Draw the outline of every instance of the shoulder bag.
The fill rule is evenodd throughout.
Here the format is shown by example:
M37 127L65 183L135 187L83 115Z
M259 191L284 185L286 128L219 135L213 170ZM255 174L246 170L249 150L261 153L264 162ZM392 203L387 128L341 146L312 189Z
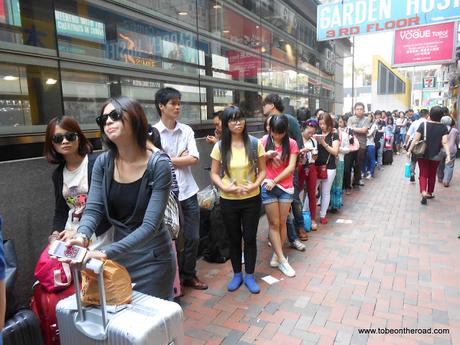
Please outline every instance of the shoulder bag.
M411 153L415 155L418 158L422 158L425 153L427 145L426 141L427 131L427 121L425 121L424 124L424 138L416 143L412 149Z

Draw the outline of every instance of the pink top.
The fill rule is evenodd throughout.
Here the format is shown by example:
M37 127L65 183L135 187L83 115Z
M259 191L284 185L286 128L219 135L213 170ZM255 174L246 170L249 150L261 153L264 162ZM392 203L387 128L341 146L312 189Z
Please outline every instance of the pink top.
M268 159L266 162L266 180L272 180L282 173L282 172L289 164L289 155L281 166L277 167L274 165L272 159ZM292 173L282 180L278 182L277 186L289 193L293 195L293 173ZM290 148L290 154L298 154L299 150L296 141L290 138L289 140ZM278 153L278 157L281 158L282 154L282 146L275 146L274 150ZM268 136L266 135L260 139L265 149L268 137Z

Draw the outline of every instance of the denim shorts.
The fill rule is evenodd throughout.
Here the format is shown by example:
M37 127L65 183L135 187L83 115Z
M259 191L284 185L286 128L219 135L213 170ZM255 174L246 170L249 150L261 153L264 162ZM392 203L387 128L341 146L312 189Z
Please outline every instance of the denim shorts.
M277 186L274 187L271 191L267 191L264 184L261 189L261 194L262 202L264 205L276 202L283 203L292 203L293 199L293 194L290 194L286 192Z

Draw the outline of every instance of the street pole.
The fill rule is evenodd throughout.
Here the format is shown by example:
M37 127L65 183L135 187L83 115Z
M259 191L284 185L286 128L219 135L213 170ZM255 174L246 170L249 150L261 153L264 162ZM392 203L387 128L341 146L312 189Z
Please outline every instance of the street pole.
M351 112L353 115L353 111L355 100L355 89L354 85L355 81L355 75L354 77L355 71L354 61L355 53L355 38L353 35L352 40L352 80L352 103Z

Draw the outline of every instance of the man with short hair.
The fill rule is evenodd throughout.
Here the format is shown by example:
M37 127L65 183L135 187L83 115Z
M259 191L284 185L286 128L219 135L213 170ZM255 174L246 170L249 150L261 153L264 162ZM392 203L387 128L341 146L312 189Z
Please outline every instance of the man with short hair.
M353 182L353 186L355 189L359 189L359 186L364 186L364 184L361 180L361 170L364 165L365 156L366 152L367 136L368 130L370 126L370 121L365 115L365 107L363 103L357 102L354 107L354 115L348 119L348 123L349 127L351 127L359 142L359 150L355 151L351 153L351 163L353 167L354 173Z
M220 140L222 131L222 121L221 117L223 110L213 113L213 123L215 127L214 134L214 136L210 135L209 134L206 138L206 142L212 145L213 145Z
M408 150L413 139L420 125L426 121L429 113L427 109L423 109L419 111L420 119L413 121L406 134L405 143L406 150ZM415 169L417 162L417 158L415 155L411 154L410 175L410 182L415 183Z
M179 187L179 199L184 217L184 235L185 239L184 252L179 261L179 268L183 285L189 287L199 290L204 290L208 288L204 282L200 281L196 275L196 262L198 253L199 237L200 213L197 197L199 188L194 179L192 174L191 167L197 164L199 159L199 155L193 131L191 127L177 121L180 115L180 107L181 93L174 88L166 87L157 91L155 95L155 105L161 120L154 125L158 130L161 137L161 143L164 150L170 157L175 169L176 176Z
M305 246L297 239L304 240L308 240L308 235L304 229L304 224L302 212L302 205L299 194L299 181L297 171L295 168L294 173L294 199L292 203L292 211L293 211L295 227L292 221L292 217L288 215L287 226L287 232L290 246L300 251L305 251ZM279 95L272 93L265 97L263 104L263 110L264 116L283 115L284 108L282 100ZM289 114L284 114L288 119L288 129L289 137L295 140L300 150L303 146L303 141L299 124L296 118Z

